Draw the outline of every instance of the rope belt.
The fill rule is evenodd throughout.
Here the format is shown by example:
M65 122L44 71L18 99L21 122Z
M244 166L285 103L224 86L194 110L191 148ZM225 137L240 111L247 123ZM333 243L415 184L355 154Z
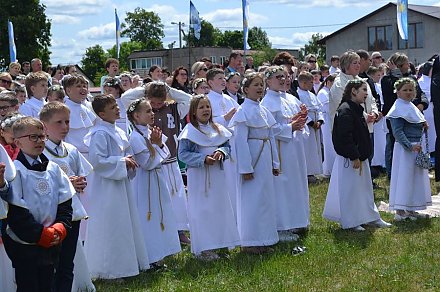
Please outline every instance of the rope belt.
M211 186L210 181L210 169L209 165L206 165L205 168L205 196L207 196L208 192L208 190L210 187Z
M265 143L268 142L269 142L270 149L271 155L272 165L273 167L273 162L274 162L273 158L273 154L272 145L271 141L269 137L263 138L257 138L249 137L248 140L258 140L263 141L260 148L255 162L252 166L254 169L255 167L259 161L259 160L264 149ZM281 159L280 156L279 159ZM281 164L281 161L280 162Z
M161 230L163 231L165 228L163 221L163 210L161 198L161 190L159 180L158 169L154 169L153 171L154 171L156 178L158 190L158 194L160 210L160 218L161 216L160 222ZM151 211L151 189L150 185L151 179L151 175L152 171L149 171L148 174L149 178L148 183L148 207L147 220L150 221L152 212Z

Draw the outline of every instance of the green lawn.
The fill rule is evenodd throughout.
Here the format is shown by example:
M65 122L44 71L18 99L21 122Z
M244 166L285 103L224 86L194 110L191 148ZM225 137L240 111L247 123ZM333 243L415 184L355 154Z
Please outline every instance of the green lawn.
M440 254L438 246L440 235L440 219L420 219L415 222L407 222L395 223L391 229L378 229L370 228L362 233L341 230L337 224L323 220L321 216L327 190L328 183L324 182L310 187L311 225L309 232L296 243L280 243L275 246L275 253L259 256L243 254L237 249L223 255L221 260L206 263L195 259L187 248L180 254L165 261L168 267L166 271L147 271L136 277L128 278L122 284L111 281L95 281L98 291L336 291L440 291ZM381 189L374 192L377 202L381 200L387 201L386 181L383 177L379 182ZM293 256L290 251L297 245L303 245L308 248L305 254ZM393 224L392 215L382 213L382 217Z

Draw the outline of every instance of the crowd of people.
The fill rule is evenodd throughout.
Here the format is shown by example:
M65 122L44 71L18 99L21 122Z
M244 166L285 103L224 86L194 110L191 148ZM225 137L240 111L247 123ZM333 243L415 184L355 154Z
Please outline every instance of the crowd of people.
M307 232L310 224L309 184L331 178L322 217L340 224L341 228L362 233L367 225L385 229L392 225L382 220L374 201L375 178L382 172L386 173L390 182L389 204L396 221L415 220L424 216L417 212L432 204L428 170L415 165L416 156L423 151L435 154L436 129L439 117L435 110L439 88L440 63L437 55L416 68L411 65L407 55L397 52L385 61L379 52L351 51L331 57L329 65L318 63L317 55L309 54L300 62L287 52L279 52L273 60L256 67L251 57L233 51L225 65L213 64L209 58L203 58L188 68L180 66L171 73L165 68L152 65L147 76L141 77L134 72L119 72L119 60L110 58L105 65L108 74L101 78L101 95L91 96L87 79L76 73L76 66L55 66L45 73L41 60L10 64L8 72L0 73L0 195L1 240L0 245L0 291L94 291L92 279L118 279L138 275L142 270L163 268L163 259L181 252L181 245L189 245L194 256L202 260L219 259L218 249L240 247L243 253L258 254L273 252L272 246L281 241L294 241Z

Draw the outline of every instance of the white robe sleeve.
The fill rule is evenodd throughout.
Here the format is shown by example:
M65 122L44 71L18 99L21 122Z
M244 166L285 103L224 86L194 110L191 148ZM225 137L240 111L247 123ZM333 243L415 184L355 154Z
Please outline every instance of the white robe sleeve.
M177 107L180 118L182 118L186 116L189 110L190 102L191 95L175 88L169 87L169 94L172 99L177 103Z
M272 126L269 131L270 139L270 144L272 153L272 157L273 161L272 160L273 168L274 169L279 169L280 167L278 151L276 146L276 142L274 134L274 129Z
M93 136L90 143L89 150L89 160L93 167L95 172L99 175L104 178L116 180L121 180L127 178L128 175L126 166L125 157L117 155L113 156L109 154L108 143L107 138L106 140L107 135L101 131L97 131Z
M158 145L153 145L154 150L155 148L155 153L154 158L151 154L146 144L144 137L136 133L133 133L130 138L130 143L132 147L135 157L136 161L143 170L148 171L160 167L162 162L170 155L170 153L166 145L161 149Z
M248 138L249 128L247 127L245 122L240 122L235 125L235 131L236 135L235 138L235 147L237 156L238 172L241 174L245 174L254 173L254 169L252 165L252 159L250 151L248 142Z
M139 87L133 88L128 90L122 94L121 99L122 102L125 108L128 109L129 105L134 101L141 98L145 97L145 88L141 86Z
M74 196L76 192L73 186L68 177L61 168L57 165L55 168L57 173L57 178L59 179L58 186L58 204L61 204L69 200Z
M285 118L286 117L282 116L281 112L277 111L278 112L273 112L272 114L275 119L277 123L273 126L275 138L279 140L287 142L291 140L293 136L292 133L292 127L290 123L288 124L284 123Z

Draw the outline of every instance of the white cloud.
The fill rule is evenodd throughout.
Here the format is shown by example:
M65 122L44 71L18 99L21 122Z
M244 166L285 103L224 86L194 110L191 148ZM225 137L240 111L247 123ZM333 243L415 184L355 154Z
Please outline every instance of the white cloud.
M298 7L302 8L323 7L365 7L375 5L375 6L388 3L390 1L384 0L372 0L368 1L350 0L328 0L324 1L320 0L253 0L256 2L263 2L267 4L271 4L274 5L278 4Z
M242 27L242 8L235 8L231 9L220 9L201 15L202 18L210 22L217 27L235 27L239 28ZM256 26L261 26L261 22L262 23L268 20L268 17L263 15L250 12L249 17L249 27Z
M268 36L273 48L287 48L298 49L304 46L311 39L312 35L318 33L316 32L300 32L302 33L297 32L299 33L294 33L289 37L284 37L274 36L268 35ZM325 36L331 33L327 32L318 32L322 35Z
M70 15L74 16L96 14L100 13L102 8L112 4L110 0L70 0L66 1L62 0L41 0L42 4L46 5L46 10L49 15L53 14Z
M51 19L53 24L76 24L80 23L80 18L78 17L67 15L58 15L60 14L56 15L49 16L49 19Z
M112 38L115 38L115 24L116 23L113 22L105 24L98 26L94 26L84 30L78 32L78 36L83 39L96 40L104 40Z

